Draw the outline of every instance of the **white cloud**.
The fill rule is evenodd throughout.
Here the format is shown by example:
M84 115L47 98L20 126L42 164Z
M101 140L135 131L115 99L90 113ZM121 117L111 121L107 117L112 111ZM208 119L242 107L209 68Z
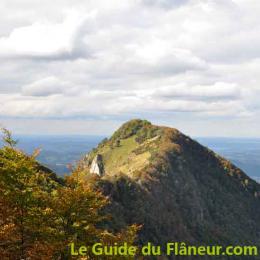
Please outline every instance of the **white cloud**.
M1 64L0 89L0 117L21 118L79 118L114 118L147 117L155 120L160 116L170 120L171 116L182 121L186 118L212 120L218 118L225 125L225 120L232 118L250 118L252 127L257 122L259 113L260 81L259 71L260 67L260 28L259 23L260 5L258 0L242 1L237 0L199 1L138 0L134 1L105 0L87 1L58 0L32 1L3 0L0 4L0 54Z
M63 22L59 23L52 23L47 20L39 21L27 26L15 28L8 36L0 38L0 56L8 58L51 58L55 59L77 58L78 52L82 51L79 46L81 39L79 38L81 33L82 28L86 25L87 18L91 17L95 14L87 15L84 18L77 13L73 12L69 12ZM87 51L80 53L83 58Z
M22 87L22 94L28 96L48 96L56 94L60 94L64 93L69 86L69 82L65 82L55 77L48 77L39 80L28 85Z
M146 5L151 6L158 6L164 8L171 8L180 6L185 4L190 0L142 0L141 2Z
M108 91L83 88L77 90L78 95L68 95L69 85L55 78L48 78L41 81L38 81L24 88L23 95L11 94L13 95L2 95L1 99L5 101L0 110L0 115L4 116L15 116L19 113L20 117L44 118L59 117L63 118L70 117L88 117L95 116L101 118L105 115L111 117L126 114L151 113L155 115L159 112L167 111L176 112L183 112L200 113L203 115L226 116L241 116L250 115L240 98L240 94L235 85L223 83L218 83L212 86L198 86L188 87L184 85L165 87L156 89L136 90Z
M168 86L160 88L157 92L154 93L154 97L159 96L169 99L179 98L194 99L199 99L204 100L202 99L212 100L210 99L219 100L226 100L235 99L239 98L241 94L240 92L240 88L237 87L236 84L231 84L223 82L217 82L213 85L198 85L190 86L190 87L185 84L181 84L174 86Z

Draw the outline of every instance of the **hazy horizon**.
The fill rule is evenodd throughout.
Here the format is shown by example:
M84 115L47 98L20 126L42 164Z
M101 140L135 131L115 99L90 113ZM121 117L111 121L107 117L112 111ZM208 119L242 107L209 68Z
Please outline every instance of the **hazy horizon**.
M17 122L13 123L12 121L3 122L0 116L0 126L9 129L14 135L31 136L79 136L111 136L125 121L113 121L109 122L105 120L100 122L99 121L95 127L95 122L83 120L78 122L75 126L75 121L65 121L66 128L63 124L59 124L60 120L47 122L44 120L38 123L31 119L27 123L21 119L18 120L19 124ZM152 120L153 124L172 127L177 129L187 135L193 137L205 137L238 138L260 138L260 130L257 134L254 129L249 129L254 131L241 132L237 131L238 124L234 124L233 120L229 122L230 127L226 128L216 122L208 125L207 121L203 122L199 121L191 123L188 121L173 121L173 124L158 120ZM34 123L33 127L30 125Z
M110 136L97 136L81 135L73 136L69 135L65 136L57 135L59 136L43 135L14 135L14 138L19 140L18 147L22 149L28 153L32 153L36 148L40 148L41 152L38 158L39 161L60 175L67 174L69 173L68 164L74 164L84 156L100 142L104 138ZM192 137L197 141L211 149L222 156L230 160L237 166L243 170L252 178L260 182L260 164L259 160L260 154L260 138L243 138L211 137Z

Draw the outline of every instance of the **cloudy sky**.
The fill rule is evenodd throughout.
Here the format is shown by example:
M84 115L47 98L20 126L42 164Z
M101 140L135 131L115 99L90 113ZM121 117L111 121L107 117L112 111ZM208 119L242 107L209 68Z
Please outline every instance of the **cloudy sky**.
M157 124L165 124L176 127L192 136L260 136L260 0L92 0L85 1L65 0L0 0L0 123L18 134L109 134L124 121L133 118L145 118Z

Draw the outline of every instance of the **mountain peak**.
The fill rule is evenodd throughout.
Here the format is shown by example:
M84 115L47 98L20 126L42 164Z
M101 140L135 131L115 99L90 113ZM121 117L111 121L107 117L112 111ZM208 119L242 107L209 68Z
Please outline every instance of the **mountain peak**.
M104 177L119 175L124 174L134 179L139 178L140 173L151 161L156 151L160 151L160 147L159 143L164 134L163 132L163 128L158 126L153 125L147 120L134 119L129 121L124 124L114 133L110 139L106 139L99 144L87 157L87 165L91 166L97 155L102 156L102 160L104 172ZM93 170L89 171L93 173Z
M118 139L116 138L123 139L124 139L132 136L136 134L137 134L137 132L144 128L151 127L152 125L150 121L139 119L133 119L125 123L113 134L112 139Z
M146 120L134 119L125 123L112 135L110 139L104 139L98 146L90 152L87 158L87 168L91 174L96 172L93 169L96 164L97 158L99 158L99 165L102 169L102 174L97 174L106 179L112 177L125 175L129 177L133 180L138 181L142 180L147 181L153 174L153 169L163 168L165 171L157 171L157 174L169 174L164 172L173 169L175 174L182 169L188 169L192 171L195 169L202 175L208 177L212 170L212 164L225 179L228 176L241 183L244 188L257 196L260 194L254 181L249 178L245 173L236 167L229 161L215 153L179 131L177 129L163 126L157 126Z
M121 228L120 224L131 224L135 223L142 224L143 228L140 234L140 240L157 244L164 244L168 241L188 241L192 243L210 243L233 244L252 242L256 243L260 242L260 185L250 178L233 164L174 128L153 125L145 120L134 119L124 124L108 139L103 140L88 156L85 162L86 170L84 177L93 176L92 163L98 155L103 171L102 175L94 179L96 184L112 201L109 212L116 217L115 229Z

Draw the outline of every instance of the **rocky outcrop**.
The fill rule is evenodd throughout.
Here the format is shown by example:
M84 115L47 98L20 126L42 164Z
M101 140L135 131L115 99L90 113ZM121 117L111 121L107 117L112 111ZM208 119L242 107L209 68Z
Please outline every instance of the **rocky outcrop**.
M102 156L103 155L97 154L94 158L91 164L90 169L90 173L100 175L98 176L103 176L104 174L104 168Z

